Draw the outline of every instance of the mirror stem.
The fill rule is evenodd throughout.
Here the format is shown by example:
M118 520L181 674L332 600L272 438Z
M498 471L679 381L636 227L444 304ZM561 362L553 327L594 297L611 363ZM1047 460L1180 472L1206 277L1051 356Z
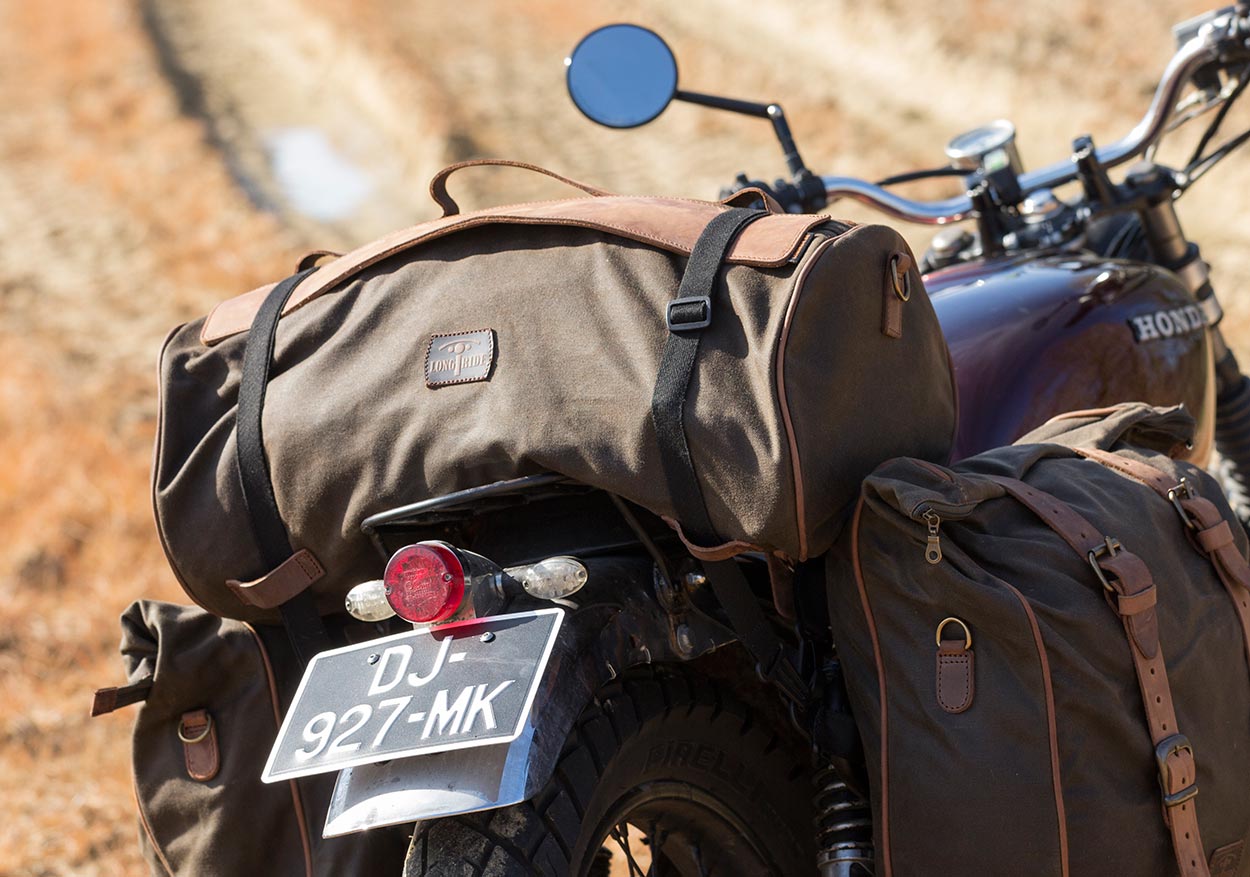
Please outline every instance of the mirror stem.
M674 99L746 115L770 119L782 147L788 170L792 176L798 177L807 172L796 146L781 106L775 103L765 104L682 90L677 90L674 94Z

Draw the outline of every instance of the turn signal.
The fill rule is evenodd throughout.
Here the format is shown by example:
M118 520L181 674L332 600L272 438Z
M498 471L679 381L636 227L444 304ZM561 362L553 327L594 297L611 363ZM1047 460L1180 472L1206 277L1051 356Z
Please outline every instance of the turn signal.
M466 593L464 568L453 550L442 543L427 542L403 547L391 557L384 574L384 592L388 603L401 618L414 623L436 623L450 618L460 610Z

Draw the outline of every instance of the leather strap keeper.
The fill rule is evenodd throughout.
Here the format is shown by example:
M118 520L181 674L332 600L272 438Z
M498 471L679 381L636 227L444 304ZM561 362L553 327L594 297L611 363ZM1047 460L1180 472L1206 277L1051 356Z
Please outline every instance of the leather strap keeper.
M220 771L220 754L217 737L216 725L210 713L205 708L184 713L178 725L178 736L183 745L185 766L188 774L192 779L202 782L212 780Z
M276 608L302 592L325 575L325 570L315 556L307 549L301 549L276 568L261 578L251 582L227 581L227 585L240 600L249 605L265 609Z

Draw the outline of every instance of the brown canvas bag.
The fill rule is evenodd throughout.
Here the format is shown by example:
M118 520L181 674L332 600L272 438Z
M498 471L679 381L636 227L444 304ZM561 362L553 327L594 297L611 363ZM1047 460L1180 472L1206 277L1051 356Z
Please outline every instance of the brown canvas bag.
M359 529L362 519L392 507L466 488L548 471L602 488L688 526L688 537L716 558L760 548L798 561L828 549L863 476L885 458L902 454L944 460L956 425L954 391L946 346L905 241L890 228L833 223L826 217L762 212L712 248L708 235L735 209L723 204L669 198L604 196L503 207L460 215L448 201L442 175L434 185L450 213L329 260L304 277L253 291L174 331L160 355L161 409L154 479L155 513L166 552L187 593L214 614L272 622L295 595L312 594L320 614L341 611L345 590L380 573L382 561ZM696 478L694 505L705 504L710 526L687 520L671 493L673 465ZM249 342L269 367L260 404L248 393L239 412ZM240 447L259 445L258 479L273 486L249 495L240 478ZM256 534L255 512L271 507L269 540ZM708 285L688 296L692 275ZM661 381L665 357L676 363ZM657 432L660 408L671 416Z
M880 874L1161 875L1245 875L1250 857L1242 854L1250 824L1250 582L1246 537L1215 482L1199 468L1169 457L1193 437L1193 421L1182 411L1130 405L1055 419L1019 442L946 468L905 458L885 463L867 479L853 522L828 560L832 627L867 754Z
M408 845L403 831L381 830L325 840L320 836L334 781L334 774L269 785L260 780L265 761L300 675L283 634L216 617L200 609L153 601L137 601L122 614L122 652L128 684L98 691L92 714L98 715L139 702L133 733L133 764L141 846L152 875L288 875L399 874Z

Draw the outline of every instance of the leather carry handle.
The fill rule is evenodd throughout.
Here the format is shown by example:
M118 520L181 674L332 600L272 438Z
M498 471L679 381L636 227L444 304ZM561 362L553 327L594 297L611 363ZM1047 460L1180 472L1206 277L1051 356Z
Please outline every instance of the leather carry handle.
M609 196L613 193L577 181L536 165L517 161L501 159L474 159L453 164L440 170L431 180L429 190L431 197L443 210L443 217L459 215L460 207L448 192L447 183L449 177L457 171L465 168L487 166L520 168L544 175L595 197Z
M572 179L547 169L528 163L503 159L474 159L453 164L440 170L431 180L429 187L431 197L443 210L442 218L461 214L460 207L447 190L447 182L451 175L460 169L484 166L520 168L541 174L595 197L612 196L614 193ZM758 200L763 202L765 211L771 214L786 214L785 210L775 198L761 188L752 186L742 189L723 199L719 203L732 207L745 207Z
M771 214L783 214L787 212L773 196L761 188L754 186L749 186L735 192L727 197L720 200L721 204L732 207L741 207L748 208L752 206L757 199L762 202L766 211Z

